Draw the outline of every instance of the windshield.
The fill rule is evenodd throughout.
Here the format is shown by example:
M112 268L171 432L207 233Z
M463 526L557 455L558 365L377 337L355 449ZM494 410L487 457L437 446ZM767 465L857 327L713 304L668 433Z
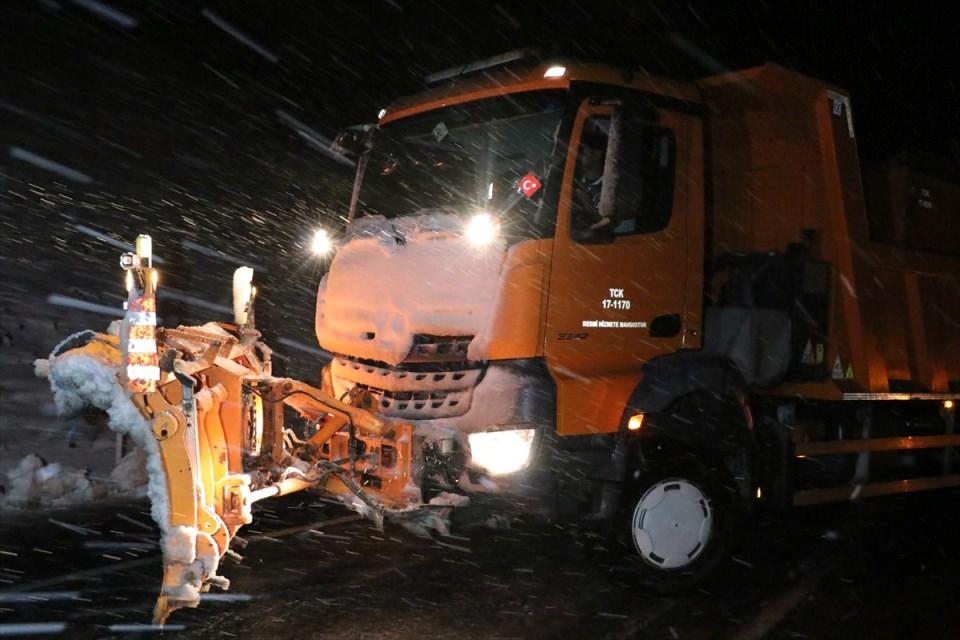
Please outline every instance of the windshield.
M544 229L548 224L541 206L552 166L563 109L564 92L552 91L506 96L443 108L384 126L375 134L359 196L357 215L381 215L388 218L440 211L466 215L482 211L497 215L505 229L525 235Z

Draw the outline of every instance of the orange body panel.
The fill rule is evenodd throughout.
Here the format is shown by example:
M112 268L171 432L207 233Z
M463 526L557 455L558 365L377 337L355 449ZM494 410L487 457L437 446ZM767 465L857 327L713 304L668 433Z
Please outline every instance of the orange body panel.
M528 240L515 245L509 253L501 275L502 285L498 302L493 312L490 334L498 338L488 346L487 354L490 359L499 360L537 357L543 355L543 309L547 300L546 289L548 270L552 253L552 241Z
M210 388L222 385L227 393L225 399L217 405L217 409L220 422L225 425L243 424L242 405L242 380L219 367L212 367L205 372ZM225 445L227 457L227 466L230 473L240 473L242 469L242 460L243 444L239 430L226 429L224 433Z
M771 64L744 72L701 81L711 117L709 145L714 217L713 255L734 252L783 251L790 242L800 242L811 229L819 240L816 257L831 264L833 282L827 362L841 362L844 377L817 383L783 385L772 393L836 400L843 392L888 393L892 386L935 392L948 391L949 381L960 382L960 335L944 329L945 320L956 316L960 258L903 248L910 236L902 219L881 198L872 204L883 208L880 218L888 239L901 245L883 244L870 237L850 102L842 90ZM942 193L950 187L937 182Z
M628 398L642 378L641 366L656 356L700 345L703 271L703 209L702 128L698 116L663 109L659 114L661 124L675 131L677 172L670 220L665 229L650 233L618 236L612 243L582 244L570 237L575 153L569 155L561 189L554 252L551 268L544 352L547 365L557 385L557 431L564 436L614 432L618 430ZM649 336L649 327L655 317L677 314L681 325L678 334L666 337ZM571 149L575 149L584 123L589 116L612 113L611 107L584 105L574 125ZM610 297L610 289L617 289L630 304L628 309L603 308L603 302ZM644 323L631 328L587 325L592 322Z

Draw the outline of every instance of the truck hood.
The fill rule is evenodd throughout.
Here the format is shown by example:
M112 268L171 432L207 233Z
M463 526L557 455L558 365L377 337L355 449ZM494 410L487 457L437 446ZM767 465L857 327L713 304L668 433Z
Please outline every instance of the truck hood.
M320 346L335 353L397 365L409 355L417 334L437 336L475 336L485 329L496 299L506 245L499 239L483 247L473 246L462 237L463 217L445 213L429 214L388 220L380 216L365 217L355 221L348 227L346 237L319 287L316 315L316 333Z

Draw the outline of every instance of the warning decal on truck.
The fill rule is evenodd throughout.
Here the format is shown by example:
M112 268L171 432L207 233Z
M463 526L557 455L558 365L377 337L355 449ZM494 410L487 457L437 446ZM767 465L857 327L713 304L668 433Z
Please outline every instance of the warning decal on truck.
M844 379L844 371L842 363L839 354L836 358L832 368L831 377L833 379Z
M847 127L850 138L854 138L855 134L852 114L849 96L844 95L833 91L828 90L827 93L828 98L831 102L831 108L833 116L846 116Z

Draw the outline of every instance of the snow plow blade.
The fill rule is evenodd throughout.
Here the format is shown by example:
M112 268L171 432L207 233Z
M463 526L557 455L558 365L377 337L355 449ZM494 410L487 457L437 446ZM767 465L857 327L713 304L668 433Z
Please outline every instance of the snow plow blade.
M230 582L216 572L241 527L252 522L251 505L258 500L311 488L332 496L381 526L385 515L427 524L438 517L437 509L422 504L414 463L412 425L384 421L373 413L375 401L361 390L343 402L304 382L271 376L270 352L249 322L240 326L212 323L197 327L158 329L149 323L155 318L150 268L136 275L124 321L116 335L82 332L63 341L37 370L47 373L59 412L68 414L90 404L107 412L112 430L125 434L146 453L152 516L160 527L164 578L154 611L154 624L163 624L174 609L198 606L200 595L212 586L227 589ZM284 407L294 410L299 418L292 427L284 423Z

